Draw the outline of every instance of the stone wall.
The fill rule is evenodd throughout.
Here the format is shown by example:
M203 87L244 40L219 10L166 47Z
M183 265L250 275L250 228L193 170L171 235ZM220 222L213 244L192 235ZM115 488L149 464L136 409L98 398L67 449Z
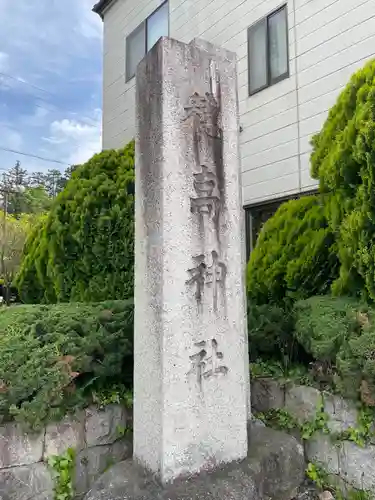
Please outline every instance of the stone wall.
M110 466L131 456L132 452L130 440L120 438L131 419L131 413L119 405L111 405L101 411L93 407L88 408L75 416L67 418L62 422L48 425L42 432L32 435L23 432L19 425L15 423L10 423L0 426L0 500L53 500L53 482L51 472L47 465L48 456L64 454L68 448L74 448L76 452L76 458L75 491L78 498L90 489L95 480Z
M304 444L306 461L322 465L326 471L353 488L368 491L375 493L375 438L368 445L361 447L351 441L339 440L333 438L336 434L352 429L358 428L358 410L353 402L344 399L308 386L298 386L290 384L283 384L271 379L257 379L252 382L252 406L254 413L261 412L266 412L272 409L284 409L301 423L313 421L316 416L318 407L323 403L324 411L328 419L326 432L317 432Z

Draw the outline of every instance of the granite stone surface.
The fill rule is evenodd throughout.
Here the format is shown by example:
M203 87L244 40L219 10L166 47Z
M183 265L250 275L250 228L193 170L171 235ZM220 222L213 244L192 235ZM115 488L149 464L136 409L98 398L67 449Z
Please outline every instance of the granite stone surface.
M246 425L248 412L248 352L247 347L244 273L243 209L241 199L236 55L205 43L186 44L163 37L138 66L136 88L137 98L135 244L134 453L136 459L166 482L184 474L192 474L247 457Z
M60 422L47 425L45 436L44 453L43 455L45 461L52 455L60 455L66 452L67 447L74 448L78 454L85 446L84 412L74 417L67 417Z
M252 381L251 386L251 405L254 411L259 412L265 412L272 409L283 408L285 401L285 387L277 381L270 378L261 378Z
M269 429L252 426L249 432L249 454L246 459L223 466L210 473L203 472L189 479L178 479L172 484L162 487L155 477L130 460L116 465L104 474L85 497L85 500L263 500L267 498L277 500L289 500L296 497L303 480L305 466L302 447L293 437Z
M118 429L126 426L126 411L121 405L107 405L103 410L99 410L95 407L89 408L85 410L86 415L85 426L86 443L88 447L104 445L108 445L114 443L118 438L119 433Z
M339 457L339 451L338 447L334 445L329 435L321 433L316 433L305 445L305 449L307 461L320 464L324 464L324 468L328 473L335 474L339 474L340 470Z
M341 447L339 456L340 464L340 473L346 479L344 480L355 488L369 491L375 495L375 446L369 446L365 448L362 448L351 442L345 441Z
M44 436L44 432L36 434L29 434L23 431L20 425L13 423L7 423L0 427L0 469L8 467L26 465L36 463L42 460L43 454Z
M293 385L289 387L286 387L285 398L285 409L291 413L300 423L315 419L319 404L322 400L322 396L319 390L312 387Z
M331 394L325 391L321 392L314 388L306 386L289 386L286 390L285 405L280 404L280 408L285 409L300 421L313 420L319 403L323 401L327 419L327 432L316 432L304 445L306 462L317 463L330 474L330 479L343 493L353 488L359 490L365 490L375 494L375 446L371 441L362 447L358 446L353 442L341 439L337 440L337 434L350 428L359 429L358 416L358 410L354 402L345 399L340 396ZM252 385L252 398L256 405L255 412L261 407L265 412L267 408L274 408L276 399L273 390L264 390L261 384L257 384L253 380ZM274 383L267 382L269 387L276 387Z
M0 500L53 500L53 483L51 474L47 467L44 463L38 463L27 466L21 467L14 467L7 469L0 470Z
M327 393L323 393L324 405L324 410L327 414L329 418L328 423L329 430L332 432L344 432L350 428L354 428L357 426L358 412L354 402L351 402L339 396Z
M53 489L52 472L47 465L49 456L64 454L68 448L73 448L76 452L76 467L74 485L76 495L78 500L86 493L95 481L106 469L114 464L132 456L131 435L120 439L118 426L123 426L125 422L130 420L129 410L113 404L102 411L92 407L88 410L80 412L75 415L67 417L60 422L50 424L41 432L37 434L31 434L24 432L20 426L12 422L6 423L0 427L0 500L53 500Z

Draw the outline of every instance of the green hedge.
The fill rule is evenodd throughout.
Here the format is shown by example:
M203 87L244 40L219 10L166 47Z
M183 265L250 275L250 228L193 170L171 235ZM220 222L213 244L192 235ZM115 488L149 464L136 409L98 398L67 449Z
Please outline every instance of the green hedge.
M294 328L293 315L277 305L257 305L249 303L248 312L248 325L249 347L250 361L253 362L261 358L270 359L282 360L286 357L290 358L294 356L293 347L293 339Z
M331 109L320 133L313 138L313 150L311 158L312 174L319 182L320 190L327 194L327 212L330 225L336 237L340 266L339 278L334 283L332 289L336 295L361 295L375 300L375 247L373 243L375 238L375 60L372 60L352 76L346 87L339 96L336 103Z
M280 206L275 214L264 224L255 247L251 254L248 266L247 279L247 288L250 301L254 304L258 305L270 303L280 305L284 305L286 298L290 302L317 294L323 294L329 291L332 282L338 275L338 263L333 233L328 226L324 205L321 198L317 196L305 196L299 199L288 201Z
M134 237L134 141L122 150L105 151L94 156L85 164L78 167L64 189L57 197L50 212L40 225L33 230L26 243L20 270L15 282L24 303L91 302L106 300L120 300L133 297Z
M329 370L331 375L326 378L333 389L348 397L361 400L365 403L375 407L375 309L351 297L342 297L338 298L326 296L328 297L314 297L296 303L294 308L295 324L294 334L296 339L320 366Z
M46 306L16 306L0 309L0 414L4 420L13 418L32 429L38 429L50 420L58 420L68 412L85 406L92 401L93 393L107 390L117 383L132 388L133 358L133 301L113 301L94 304L66 304Z
M350 337L357 334L359 327L357 319L357 315L360 308L359 302L353 299L347 297L335 298L327 296L318 297L320 296L297 302L294 307L295 329L295 338L314 359L324 362L335 364L338 354L344 343L348 342Z

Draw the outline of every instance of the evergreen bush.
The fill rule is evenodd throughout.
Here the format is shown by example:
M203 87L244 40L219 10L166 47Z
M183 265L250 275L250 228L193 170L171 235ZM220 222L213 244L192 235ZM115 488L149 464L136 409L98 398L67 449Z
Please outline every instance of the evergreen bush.
M120 383L127 387L132 388L133 356L133 300L106 302L95 304L24 305L0 309L0 415L3 420L15 419L28 428L38 430L49 421L59 420L68 412L84 407L91 402L93 392L105 390Z
M49 303L75 301L84 302L100 301L110 299L124 299L133 297L134 242L134 197L132 193L134 184L134 141L122 150L103 151L75 170L63 191L59 194L53 206L41 225L34 230L26 243L20 270L16 282L22 300L26 303Z
M295 338L312 357L320 367L328 367L332 375L330 382L330 388L341 393L344 397L360 400L367 405L375 406L375 310L364 303L353 297L326 297L313 297L296 303L294 307L295 325Z
M317 296L304 300L298 301L294 306L295 329L294 334L297 341L302 345L306 352L310 353L315 360L335 364L337 356L344 343L348 342L349 338L357 333L359 329L359 324L357 320L357 314L360 309L360 304L354 299L346 297L335 298L328 296Z
M248 327L250 362L256 361L260 358L269 359L274 359L283 361L285 357L291 358L293 347L293 334L294 328L292 315L286 312L283 308L276 305L269 305L265 304L261 305L250 304L248 312Z
M324 205L321 198L317 196L305 196L296 200L291 200L281 205L273 216L264 224L255 247L251 254L248 266L247 277L247 285L248 295L251 303L259 305L269 303L284 306L286 302L328 292L332 282L337 276L338 270L338 263L333 233L328 226Z
M336 235L340 267L339 276L332 288L336 295L354 294L375 299L375 247L373 243L375 236L375 59L365 65L363 69L354 74L330 111L320 133L313 138L313 151L311 156L312 176L319 180L320 190L327 195L328 218L332 230Z
M357 320L359 327L357 332L349 337L347 344L345 344L339 353L336 362L338 375L337 378L337 386L342 393L349 397L356 398L360 398L362 402L369 406L375 407L375 360L374 356L375 348L375 310L363 308L357 312Z

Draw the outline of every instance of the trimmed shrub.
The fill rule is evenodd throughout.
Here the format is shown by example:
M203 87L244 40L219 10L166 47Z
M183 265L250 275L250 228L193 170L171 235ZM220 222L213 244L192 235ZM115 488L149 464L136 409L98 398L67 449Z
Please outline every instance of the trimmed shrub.
M18 292L22 301L26 303L42 303L47 292L53 290L51 282L44 290L43 285L47 278L46 273L46 267L44 266L41 273L38 274L37 264L40 269L42 263L46 264L46 259L42 259L40 255L38 260L35 260L36 255L38 255L40 240L41 242L43 228L46 222L47 216L43 214L31 229L26 239L23 251L21 266L15 280L16 286L22 286ZM55 299L55 295L53 292L53 299Z
M250 361L253 362L262 357L266 359L275 359L283 361L286 358L290 359L292 357L293 343L293 332L294 328L292 315L285 312L283 308L273 305L262 305L258 306L254 304L249 306L248 315L248 324L249 346Z
M360 400L367 405L375 407L375 310L363 303L352 297L314 297L296 303L294 308L295 322L295 338L313 358L318 362L313 365L328 371L332 375L327 378L330 388L340 392L343 396ZM314 375L322 376L327 376L327 373L319 373Z
M115 301L96 304L64 304L48 306L17 306L0 309L0 414L3 420L15 419L28 428L37 430L49 421L58 420L69 412L85 406L92 401L93 392L105 390L120 382L125 387L132 388L133 356L133 301Z
M65 188L58 196L50 212L41 225L34 230L27 241L20 270L16 282L22 300L27 303L49 303L75 301L82 302L92 302L110 299L124 299L133 297L134 242L134 197L132 193L134 184L134 141L122 150L103 151L75 170Z
M311 158L312 174L319 182L321 191L328 194L327 199L329 222L332 229L337 235L337 242L340 265L339 277L333 285L332 289L335 294L340 295L350 294L367 296L375 301L375 247L373 243L375 235L375 60L372 60L353 76L338 98L336 103L330 111L322 129L312 140L313 150Z
M375 311L372 309L361 309L357 315L357 320L360 326L359 330L356 335L352 335L339 353L336 361L338 374L336 383L339 390L348 397L356 398L360 398L362 402L368 406L375 407L375 359L374 355L375 349Z
M355 299L351 299L347 297L337 298L326 296L318 296L297 302L294 307L295 327L295 338L302 345L306 352L310 353L315 360L335 364L337 356L344 343L346 343L352 335L356 335L359 330L359 326L357 315L361 305Z
M306 196L296 200L291 200L281 205L273 216L264 225L261 231L255 248L251 254L247 272L247 288L250 302L258 305L270 303L284 306L285 300L290 301L328 292L332 282L338 275L338 263L333 233L329 228L322 199L316 196Z

